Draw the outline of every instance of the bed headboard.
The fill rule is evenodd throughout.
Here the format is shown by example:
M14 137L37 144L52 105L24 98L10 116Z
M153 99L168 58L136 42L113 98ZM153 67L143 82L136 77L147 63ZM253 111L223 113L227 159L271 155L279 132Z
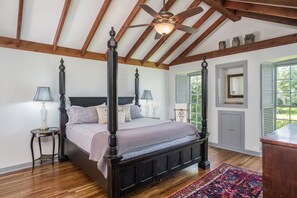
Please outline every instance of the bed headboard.
M73 105L86 107L90 106L94 106L99 105L105 103L107 103L107 97L69 97L70 102L71 106ZM121 105L128 104L132 104L134 97L119 97L118 100L118 104Z

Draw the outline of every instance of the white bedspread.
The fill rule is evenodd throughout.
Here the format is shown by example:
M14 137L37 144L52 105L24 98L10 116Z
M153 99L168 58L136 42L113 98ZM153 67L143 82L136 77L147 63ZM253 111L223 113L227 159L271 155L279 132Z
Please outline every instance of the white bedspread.
M94 123L90 124L73 124L67 125L66 130L66 134L68 139L87 152L90 153L92 139L95 134L99 132L107 131L107 124L101 124ZM171 121L153 119L147 118L138 118L140 119L135 119L129 122L127 122L123 124L119 124L118 128L121 129L129 129L147 126L150 126L165 123Z

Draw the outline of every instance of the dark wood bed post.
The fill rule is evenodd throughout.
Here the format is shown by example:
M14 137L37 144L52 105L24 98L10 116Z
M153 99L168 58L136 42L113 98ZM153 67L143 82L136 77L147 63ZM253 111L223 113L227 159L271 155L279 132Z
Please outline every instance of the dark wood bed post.
M117 43L114 37L115 33L113 26L109 33L111 38L108 42L107 62L108 90L107 96L108 116L108 130L110 134L108 139L109 147L107 152L105 158L108 162L108 198L116 198L120 197L120 180L119 163L123 157L118 154L118 145L117 147L118 142L116 133L118 129L118 111L117 84L118 62L118 54L116 50L117 46Z
M202 157L201 162L199 162L198 166L203 169L209 169L210 167L210 163L208 160L208 137L209 135L207 127L207 109L208 103L207 105L208 89L208 70L207 68L208 64L206 61L206 57L204 57L201 65L202 67L202 130L200 134L202 138L206 138L203 144L202 143L201 151L202 155L200 156Z
M59 118L60 130L60 140L61 140L60 144L59 158L59 162L62 162L67 160L67 156L65 155L64 146L66 135L66 123L68 118L67 117L66 109L65 94L65 69L64 62L63 58L61 58L60 63L61 63L59 67L60 72L59 73L59 87L60 101L59 110L60 114Z
M140 107L139 102L139 76L138 69L136 69L135 76L135 105L136 105Z

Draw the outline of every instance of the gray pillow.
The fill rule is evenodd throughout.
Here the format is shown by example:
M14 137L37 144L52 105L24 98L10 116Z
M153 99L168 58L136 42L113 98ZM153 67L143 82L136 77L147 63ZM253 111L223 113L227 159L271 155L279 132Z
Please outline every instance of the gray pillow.
M69 119L67 124L73 124L90 123L97 123L98 121L98 116L96 108L96 106L85 107L77 106L72 106L66 109L67 111L68 117ZM98 105L101 106L105 106L105 103L101 104L103 105Z
M134 105L130 105L130 113L131 119L143 118L141 117L143 117L141 113L141 111L139 107L140 106Z

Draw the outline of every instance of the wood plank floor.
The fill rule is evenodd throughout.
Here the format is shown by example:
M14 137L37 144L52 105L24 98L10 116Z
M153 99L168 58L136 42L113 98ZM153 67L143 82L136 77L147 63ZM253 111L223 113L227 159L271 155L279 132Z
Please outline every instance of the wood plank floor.
M61 198L84 197L106 197L101 187L97 185L94 181L84 174L83 172L70 162L66 162L61 164L56 163L53 171L51 164L40 166L35 168L34 173L29 169L7 174L0 176L0 198L9 198L28 197L32 198L53 197ZM216 167L225 162L231 164L262 172L262 160L260 157L256 157L234 152L216 148L210 146L209 153L209 159L211 163L211 169L206 171L197 168L197 164L192 166L175 174L174 177L169 178L160 183L142 189L132 194L127 195L126 197L141 198L157 198L166 197L197 179Z

